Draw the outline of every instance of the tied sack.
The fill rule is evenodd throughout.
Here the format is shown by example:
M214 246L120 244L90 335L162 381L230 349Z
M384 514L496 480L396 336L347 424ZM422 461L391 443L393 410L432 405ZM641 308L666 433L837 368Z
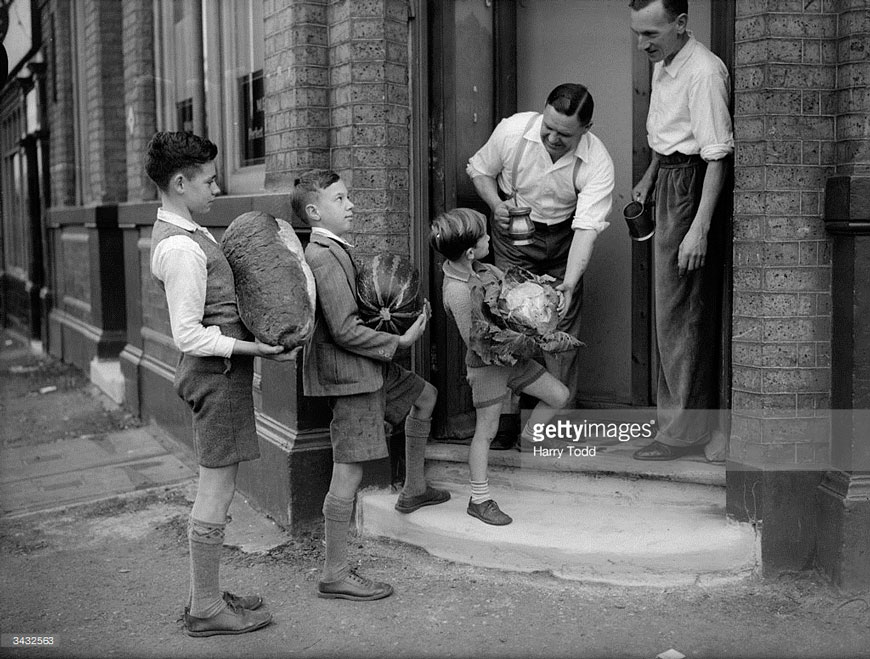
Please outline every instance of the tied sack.
M254 211L242 214L232 221L222 237L221 246L233 272L240 317L255 337L265 344L283 346L289 350L305 343L313 332L316 301L316 292L313 274L305 261L302 245L290 224L265 212Z

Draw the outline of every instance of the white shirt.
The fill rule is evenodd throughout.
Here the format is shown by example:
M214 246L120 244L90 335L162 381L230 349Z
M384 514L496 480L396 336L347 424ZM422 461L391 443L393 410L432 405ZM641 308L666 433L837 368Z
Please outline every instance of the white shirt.
M164 239L153 250L151 261L151 273L164 284L173 339L177 348L184 353L196 356L208 356L231 357L237 339L223 335L218 326L204 326L202 322L206 297L207 275L207 256L191 237L175 234ZM185 218L160 208L157 212L157 218L191 232L200 231L217 244L217 242L207 229Z
M600 139L588 132L583 135L575 151L564 155L554 163L542 142L540 134L543 117L539 116L525 133L525 128L534 113L523 112L504 119L499 123L484 146L471 157L466 170L469 177L487 176L496 178L502 192L509 196L513 189L512 175L514 157L521 140L527 141L518 169L517 205L532 207L531 221L547 224L563 222L575 208L572 229L591 229L599 233L609 225L607 219L612 207L612 193L614 186L614 171L612 159ZM576 158L581 160L576 182L572 180Z
M699 154L705 161L720 160L734 151L734 144L731 119L728 111L729 93L728 72L723 62L695 38L691 36L666 67L662 61L654 65L649 113L646 124L650 148L665 156L677 152L689 155Z

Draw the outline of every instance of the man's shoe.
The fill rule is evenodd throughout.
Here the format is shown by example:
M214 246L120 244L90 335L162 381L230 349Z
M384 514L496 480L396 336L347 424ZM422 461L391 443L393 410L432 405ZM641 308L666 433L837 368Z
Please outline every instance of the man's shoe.
M658 441L654 441L645 447L640 448L633 453L633 458L637 460L650 461L670 461L678 459L691 454L703 452L703 446L692 445L688 446L673 446L664 444Z
M450 494L448 491L435 488L427 485L426 491L419 495L406 497L404 494L400 494L394 508L401 513L406 514L413 512L422 507L439 504L450 500Z
M488 524L499 526L510 524L513 521L511 517L501 511L498 505L494 500L490 499L478 504L473 503L470 498L467 510L468 514Z
M318 596L322 598L339 598L360 601L370 601L384 598L392 594L393 590L391 585L380 582L376 582L361 576L351 569L344 578L334 581L319 581L318 586Z
M261 611L252 611L241 608L233 604L228 604L221 612L209 618L199 618L191 616L187 610L183 616L185 633L193 637L202 637L216 635L241 634L253 631L267 626L273 618L269 612Z
M262 597L258 595L242 596L237 596L227 591L223 591L222 597L227 604L233 604L239 608L250 610L257 610L263 603Z
M498 428L495 436L489 446L490 450L510 450L519 447L520 421L519 414L504 414L500 416Z

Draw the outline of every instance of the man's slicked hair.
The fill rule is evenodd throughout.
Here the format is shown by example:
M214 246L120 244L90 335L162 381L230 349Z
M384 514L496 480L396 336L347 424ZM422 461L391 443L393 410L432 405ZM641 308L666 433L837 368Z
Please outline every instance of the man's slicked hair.
M189 179L194 177L199 167L215 159L218 149L216 145L207 139L187 132L157 132L151 139L146 147L145 172L160 190L166 190L173 175L181 171Z
M577 116L580 125L585 126L591 122L594 109L594 101L587 88L583 84L569 83L564 83L553 89L547 97L546 104L553 107L556 111L567 116Z
M688 14L688 0L662 0L663 7L670 21L674 21L680 14ZM630 0L629 6L632 10L637 11L643 9L657 0Z

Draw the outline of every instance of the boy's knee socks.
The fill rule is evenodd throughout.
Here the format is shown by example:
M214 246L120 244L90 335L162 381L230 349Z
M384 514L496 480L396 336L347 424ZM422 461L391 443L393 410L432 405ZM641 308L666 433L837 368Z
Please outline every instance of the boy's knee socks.
M201 618L208 618L220 612L226 605L222 598L219 583L219 574L220 560L226 525L196 520L191 514L188 525L188 535L190 556L191 588L190 615Z
M324 529L326 544L326 552L323 576L323 581L332 581L340 579L344 576L348 568L347 553L347 537L353 510L354 498L346 499L338 497L328 492L324 500L322 511L324 516Z
M409 415L405 420L404 428L405 434L405 478L404 493L409 496L425 493L426 487L424 464L426 444L428 440L431 428L431 418L425 419L416 418Z

